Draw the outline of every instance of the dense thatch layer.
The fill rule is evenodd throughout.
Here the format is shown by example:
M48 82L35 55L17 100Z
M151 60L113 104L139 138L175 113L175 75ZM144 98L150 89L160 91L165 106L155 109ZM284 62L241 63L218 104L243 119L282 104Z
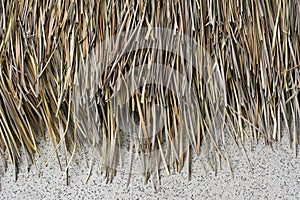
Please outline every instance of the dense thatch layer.
M225 129L238 141L248 140L254 142L262 135L267 143L281 139L282 128L294 131L286 134L295 150L298 143L297 123L300 115L299 99L300 79L300 1L272 0L267 1L259 0L248 1L242 0L223 1L217 0L199 0L186 1L175 0L157 1L147 0L141 1L115 0L98 2L94 1L67 1L59 0L35 1L1 1L0 5L0 139L2 157L6 151L12 163L16 164L20 156L20 147L24 148L31 158L38 152L37 141L40 135L49 135L54 147L65 145L72 155L83 143L96 145L107 163L106 167L115 168L117 147L123 143L122 131L116 122L117 115L113 113L111 98L115 92L113 88L116 80L135 66L154 59L159 63L180 71L184 74L190 74L190 88L197 97L193 100L196 114L190 114L189 110L178 110L178 101L168 89L160 86L146 86L150 90L154 90L155 102L163 105L166 110L163 122L164 127L155 138L145 126L144 112L150 112L144 101L145 89L135 94L130 101L130 109L136 110L145 144L139 147L140 140L132 140L130 146L137 151L151 152L155 149L160 149L159 153L152 156L160 156L167 172L170 166L176 166L179 170L186 156L191 156L190 151L201 153L201 139L209 141L217 152L222 155L218 146L222 141ZM102 41L114 36L118 37L123 32L144 28L155 27L174 30L191 38L193 43L205 51L205 67L197 58L198 51L193 52L196 68L203 70L203 76L188 68L183 60L174 54L153 49L135 50L122 54L117 40L99 57L102 73L96 86L85 85L78 88L80 72L84 72L87 79L95 77L84 71L84 63ZM89 119L87 110L83 110L79 121L76 115L79 109L84 109L86 105L79 98L98 104L94 121L99 121L100 127L87 127L79 123L85 117ZM162 148L163 139L165 143L172 144L169 151ZM79 88L83 96L74 98L74 94ZM88 98L91 88L97 98ZM187 131L180 131L180 126L186 127ZM131 36L122 37L123 42ZM108 59L117 58L117 62ZM188 143L188 148L181 143ZM175 51L183 51L178 47ZM149 38L154 41L158 38ZM183 137L190 138L184 141ZM177 79L174 84L179 84Z

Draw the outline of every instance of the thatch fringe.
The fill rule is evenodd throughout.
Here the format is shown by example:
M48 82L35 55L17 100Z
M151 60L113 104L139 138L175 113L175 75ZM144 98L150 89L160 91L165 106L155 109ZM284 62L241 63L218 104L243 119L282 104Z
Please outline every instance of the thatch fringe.
M20 145L31 158L39 153L37 144L40 136L50 136L58 159L58 147L63 144L72 155L84 143L96 146L101 153L107 168L115 169L117 149L123 142L122 131L116 122L118 116L114 113L111 99L116 91L111 90L117 80L132 68L154 59L159 63L168 66L185 74L191 74L190 88L196 95L194 116L187 110L181 112L174 94L161 86L149 86L149 90L154 90L154 102L163 105L166 113L163 123L164 129L156 136L151 136L145 125L148 119L143 117L143 112L150 112L141 91L136 93L130 100L130 108L137 113L141 129L137 139L142 135L145 140L144 147L139 139L131 141L130 146L137 151L151 152L157 148L163 165L168 173L173 162L178 170L182 167L185 157L191 156L191 150L199 155L201 151L201 140L208 140L221 156L221 151L218 147L223 141L225 129L238 141L256 142L262 135L268 145L283 138L282 131L286 127L291 147L296 151L299 135L297 127L300 114L299 100L300 78L300 1L273 0L265 1L257 0L249 1L241 0L223 1L217 0L193 1L177 0L156 1L146 0L141 1L115 0L97 2L80 0L74 1L53 0L41 1L32 0L8 1L1 0L0 5L0 132L1 153L5 162L5 151L13 164L17 164L20 157ZM102 41L130 30L146 28L155 27L173 30L190 37L195 44L205 50L209 60L196 60L194 64L201 69L201 65L206 62L203 76L198 76L194 71L187 67L187 63L173 53L153 49L137 50L120 55L121 50L116 41L99 57L102 69L97 86L92 87L95 97L89 100L91 85L79 87L87 102L98 104L98 108L93 110L101 127L85 127L76 116L77 109L84 109L87 104L74 97L80 76L86 60ZM173 145L164 153L163 141ZM85 110L80 119L88 118L90 114ZM185 126L191 133L180 131L179 126ZM113 64L108 58L118 58L118 62ZM91 78L89 72L85 72L86 78ZM183 51L178 47L175 51ZM179 84L176 79L173 84Z

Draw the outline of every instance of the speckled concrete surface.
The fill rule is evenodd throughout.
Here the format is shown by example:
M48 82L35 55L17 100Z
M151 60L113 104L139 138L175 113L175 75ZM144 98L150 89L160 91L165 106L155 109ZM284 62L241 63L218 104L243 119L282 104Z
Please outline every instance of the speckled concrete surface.
M246 143L245 147L250 163L253 168L252 172L245 156L240 152L236 146L228 143L228 152L231 152L229 157L234 177L232 177L228 167L224 165L219 166L216 175L209 166L207 160L199 158L193 160L191 181L187 182L187 176L185 168L180 175L173 173L169 177L162 173L161 185L156 188L156 192L154 192L151 181L145 184L142 175L135 172L132 176L130 186L126 188L128 173L127 167L125 162L123 169L119 170L112 184L106 184L104 176L99 174L99 167L95 163L89 181L85 183L88 172L88 162L84 159L76 158L76 163L70 169L70 186L66 185L62 178L63 173L59 171L55 159L45 168L45 160L39 159L37 166L31 166L29 173L25 164L23 163L18 176L18 181L14 182L14 172L12 167L7 171L1 181L2 185L2 190L0 194L1 199L113 199L183 199L280 199L300 199L300 159L293 156L293 151L289 149L286 141L272 147L265 147L262 140L254 147L253 151L250 151L250 145ZM43 155L49 155L51 150L51 146L43 146L44 151ZM135 165L134 170L139 168Z

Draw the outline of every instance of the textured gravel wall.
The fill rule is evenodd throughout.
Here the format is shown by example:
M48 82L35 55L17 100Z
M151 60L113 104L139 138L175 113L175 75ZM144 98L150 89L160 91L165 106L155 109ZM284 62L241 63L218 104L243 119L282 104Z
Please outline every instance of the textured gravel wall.
M17 182L14 181L14 172L13 167L10 167L1 180L2 186L2 190L0 193L1 199L103 199L159 199L179 199L183 198L196 199L230 199L300 199L300 158L294 158L293 151L288 148L288 142L284 141L279 145L274 144L273 147L265 147L262 140L251 151L249 143L244 146L247 153L250 163L248 163L246 158L242 151L234 145L228 145L228 152L233 152L229 155L231 167L234 175L232 176L228 167L224 164L218 165L217 175L214 173L206 159L201 158L193 159L192 172L191 180L187 181L186 166L180 175L174 173L167 177L162 170L161 184L156 186L155 192L151 180L146 185L141 174L137 173L133 173L129 186L126 188L128 173L129 161L128 157L124 158L123 169L119 170L112 184L106 184L104 175L100 175L100 170L98 162L94 159L93 164L92 173L87 183L85 183L88 174L89 160L83 159L79 159L79 156L75 157L75 164L71 165L69 180L70 185L66 186L66 181L62 179L63 172L60 172L55 158L45 167L46 160L38 159L37 166L31 166L28 173L26 163L22 163ZM52 149L51 145L42 146L44 155L50 155ZM141 168L136 163L133 167L133 172L138 172Z

